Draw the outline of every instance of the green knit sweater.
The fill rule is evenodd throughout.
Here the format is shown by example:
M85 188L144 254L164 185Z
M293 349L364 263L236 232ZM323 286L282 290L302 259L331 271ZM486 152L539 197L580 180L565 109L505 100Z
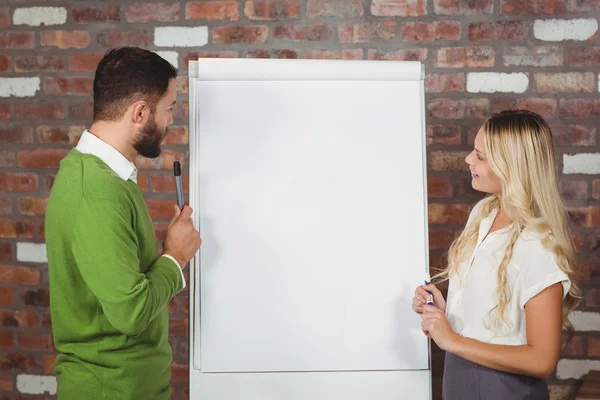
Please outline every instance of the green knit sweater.
M172 353L168 340L168 316L167 305L173 296L184 288L178 265L170 259L158 256L153 225L140 189L132 180L125 181L98 158L73 149L61 162L48 203L45 226L49 271L51 318L55 346L59 353L55 366L58 385L58 399L66 400L170 399L170 368Z

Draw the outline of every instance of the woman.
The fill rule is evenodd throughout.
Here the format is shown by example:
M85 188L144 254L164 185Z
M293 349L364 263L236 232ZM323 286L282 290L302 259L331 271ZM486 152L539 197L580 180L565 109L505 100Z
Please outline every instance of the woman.
M449 280L447 302L434 284L417 287L413 301L413 310L422 315L422 330L446 352L443 386L444 400L497 399L549 399L548 390L544 381L555 369L560 355L562 327L574 330L566 316L577 305L579 290L574 280L574 253L569 233L566 210L560 198L551 130L541 117L531 112L519 110L495 114L486 121L475 138L474 149L465 159L471 171L473 189L490 194L473 208L464 230L450 248L447 267L433 279L440 281ZM434 306L426 304L429 295L427 291L433 293Z

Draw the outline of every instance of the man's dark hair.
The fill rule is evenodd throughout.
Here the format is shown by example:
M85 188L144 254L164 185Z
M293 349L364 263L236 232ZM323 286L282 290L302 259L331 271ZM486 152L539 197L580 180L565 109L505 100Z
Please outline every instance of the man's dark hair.
M142 100L148 103L152 112L155 108L156 104L164 95L168 89L169 81L177 77L177 69L157 54L151 51L135 47L122 47L108 51L98 65L95 75L93 86L94 105L93 110L93 121L103 120L108 121L117 121L121 119L127 109L133 102Z

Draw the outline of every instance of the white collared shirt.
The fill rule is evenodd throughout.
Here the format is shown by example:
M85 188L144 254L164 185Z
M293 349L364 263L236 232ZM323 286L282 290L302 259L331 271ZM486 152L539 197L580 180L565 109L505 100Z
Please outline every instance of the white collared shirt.
M101 160L121 178L126 181L130 179L137 184L137 175L138 171L135 165L116 149L96 136L86 129L82 134L76 148L79 152L96 156ZM161 255L170 259L178 266L183 282L183 289L187 286L181 266L175 258L167 254Z
M552 252L543 246L540 234L528 228L521 233L514 246L512 258L507 268L507 285L511 292L510 301L506 308L504 320L497 317L497 325L493 325L495 313L490 316L490 312L498 303L497 291L498 279L497 272L509 238L509 227L488 234L498 211L496 208L480 223L477 243L472 256L460 265L458 273L450 275L447 301L446 314L454 331L459 335L488 343L510 345L527 345L525 312L524 305L532 298L551 285L560 282L563 287L563 299L570 288L570 281L566 273L560 269ZM469 220L473 219L476 214L481 211L481 202L472 210Z

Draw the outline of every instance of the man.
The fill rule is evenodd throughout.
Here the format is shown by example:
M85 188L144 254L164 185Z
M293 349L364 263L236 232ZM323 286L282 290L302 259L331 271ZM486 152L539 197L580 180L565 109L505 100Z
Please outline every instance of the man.
M55 366L58 385L58 399L65 400L169 399L172 352L168 342L168 302L186 286L182 270L198 250L202 240L191 222L192 209L187 206L181 211L175 206L175 214L167 230L163 255L158 255L153 224L136 181L137 170L133 162L138 155L150 158L159 157L167 126L173 123L172 110L176 102L175 79L178 71L154 52L128 47L109 51L97 66L94 82L94 115L91 127L84 131L78 144L61 162L48 203L45 226L49 265L51 314L55 346L59 352Z

